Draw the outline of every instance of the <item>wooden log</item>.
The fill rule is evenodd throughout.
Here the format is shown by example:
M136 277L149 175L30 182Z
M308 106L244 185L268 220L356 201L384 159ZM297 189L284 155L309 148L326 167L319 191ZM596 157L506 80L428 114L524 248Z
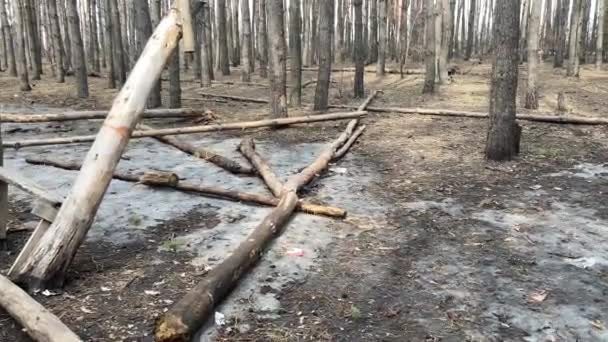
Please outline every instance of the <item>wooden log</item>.
M147 131L135 131L131 134L131 138L137 138L161 136L187 134L213 132L217 131L238 130L266 127L281 127L287 125L337 120L351 119L361 117L367 115L367 112L361 112L356 111L352 112L337 113L273 119L235 123L208 125L163 129L159 129ZM78 136L57 138L41 139L34 139L22 141L4 142L2 145L6 147L18 148L32 146L38 146L68 144L94 141L97 135L88 135L86 136Z
M389 113L413 114L435 116L465 117L474 118L488 118L488 114L482 112L460 111L444 109L403 108L393 107L367 107L366 111L370 112ZM566 116L559 116L547 114L523 114L517 114L517 120L562 124L589 125L608 125L608 118L574 116L570 115ZM352 109L357 109L357 106L345 105L330 105L329 108Z
M339 146L345 142L352 133L357 120L352 120L348 125L346 130L333 142L326 147L312 164L297 175L290 177L283 187L279 204L253 231L235 250L231 255L211 270L199 284L189 292L158 320L155 329L155 338L156 342L181 341L189 341L194 333L198 330L220 301L224 299L237 284L242 275L252 267L259 259L263 250L289 219L292 214L298 199L296 192L311 180L310 172L320 172L327 167L329 162Z
M380 92L382 91L374 90L364 101L362 104L357 107L357 110L360 111L365 111L366 109Z
M336 152L332 158L332 162L333 161L337 160L343 157L358 138L363 132L365 130L366 126L364 125L357 128L357 129L350 137L342 147L338 150Z
M219 187L205 186L184 181L180 181L177 185L173 187L177 190L194 193L210 197L263 205L276 207L279 203L279 199L272 197L256 194L235 191L223 189ZM317 204L313 204L305 201L298 201L298 210L307 213L326 216L336 218L344 218L348 213L342 209L334 207ZM75 162L71 162L36 156L26 158L26 162L36 165L42 165L51 166L67 170L79 171L82 164ZM140 181L140 177L137 173L133 174L115 171L113 175L113 179L136 183Z
M34 341L47 342L75 342L82 340L66 326L52 313L46 309L32 298L24 291L5 277L0 274L0 305L20 324L24 327L25 331Z
M139 177L139 183L146 185L153 186L157 186L176 187L179 182L179 178L175 173L163 171L145 171L143 175Z
M200 95L207 97L211 97L225 99L235 101L247 102L256 103L262 103L266 104L270 101L266 99L257 98L253 98L237 96L220 94L214 94L203 92L199 92Z
M41 114L19 113L0 113L0 122L21 123L35 123L59 121L91 120L98 119L105 119L109 113L103 109L98 111L77 111L62 113L49 113ZM203 112L188 108L166 109L163 108L159 109L149 109L145 111L143 117L146 118L175 118L192 117L197 118L205 115Z
M253 169L249 165L244 165L228 158L222 156L208 149L201 147L197 147L185 141L173 136L161 136L153 138L159 141L172 146L184 152L212 163L230 172L237 174L248 174L250 175L255 173ZM142 130L154 130L154 128L141 124L137 127Z
M83 166L66 201L62 205L57 217L32 251L30 255L20 268L15 270L15 279L33 289L62 286L65 272L81 244L84 240L111 179L112 175L129 140L131 133L142 116L148 96L177 45L181 34L181 25L178 12L172 9L158 26L145 47L138 61L132 70L126 83L117 96L109 113L84 161Z
M276 197L280 196L283 188L283 184L273 171L268 164L255 150L253 139L249 138L244 138L239 145L239 150L250 162L258 172L273 195Z
M425 71L421 69L410 69L406 70L403 70L403 74L412 75L420 75L425 74ZM330 72L355 72L355 67L346 67L344 68L332 68ZM394 69L385 69L385 73L390 74L401 74L400 70ZM317 72L319 68L315 67L302 67L302 71L313 71ZM372 70L365 69L364 71L367 73L376 73L376 69Z

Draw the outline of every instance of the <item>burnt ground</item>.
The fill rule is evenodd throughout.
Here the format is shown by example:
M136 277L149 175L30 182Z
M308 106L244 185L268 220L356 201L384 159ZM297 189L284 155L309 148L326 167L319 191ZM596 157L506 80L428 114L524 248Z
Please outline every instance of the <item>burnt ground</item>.
M357 180L361 169L369 173L360 187L344 187L340 190L383 205L383 209L358 207L344 223L352 229L341 235L338 226L330 243L320 250L303 278L280 288L263 286L257 290L278 299L280 306L269 315L244 302L236 302L243 312L228 319L213 339L227 341L608 341L608 203L608 140L606 127L559 125L524 122L521 157L511 163L487 163L483 157L486 123L477 119L428 117L392 114L371 114L365 119L368 129L351 151L347 176ZM86 244L79 252L66 287L55 296L35 296L86 341L144 340L169 299L176 300L206 272L188 261L193 258L189 251L165 248L167 239L203 222L212 231L220 219L204 210L193 210L146 230L144 239L120 245ZM420 95L422 76L410 75L402 80L394 74L381 79L367 73L366 88L385 91L373 105L481 110L487 109L488 77L462 74L432 97ZM557 92L565 91L571 110L578 115L606 117L608 72L583 69L581 79L568 80L558 71L544 67L540 112L554 112ZM71 85L58 86L46 80L39 83L32 93L14 97L16 80L0 77L1 102L24 106L103 108L110 103L113 91L103 89L103 79L93 79L94 95L84 102L71 97ZM276 131L258 130L252 133L256 140L272 141L287 150L297 144L327 142L338 134L345 123L324 123ZM225 122L264 117L264 105L204 102L204 106ZM359 103L350 98L350 72L333 75L338 84L332 91L332 103ZM0 313L0 341L28 340L9 316ZM216 86L204 91L265 98L267 88ZM11 253L0 259L0 270L7 269L28 232L10 233ZM11 207L15 224L31 222L28 203L14 199ZM326 174L307 190L307 197L319 197L317 184L330 183L335 179ZM489 65L462 65L462 70L488 71ZM184 97L195 98L196 85L186 87ZM144 293L162 286L163 297ZM310 104L315 89L308 88L304 100ZM184 106L201 106L200 102L185 100ZM245 135L240 132L225 135L233 138Z

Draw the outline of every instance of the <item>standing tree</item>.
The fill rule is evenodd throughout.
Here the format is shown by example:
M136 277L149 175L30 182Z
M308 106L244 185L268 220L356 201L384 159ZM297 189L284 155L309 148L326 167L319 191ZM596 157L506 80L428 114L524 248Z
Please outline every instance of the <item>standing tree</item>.
M559 68L563 67L565 51L566 37L566 27L568 8L567 4L567 0L557 0L557 4L555 18L556 23L555 28L556 45L554 61L554 67Z
M378 54L377 67L376 72L377 76L383 76L385 72L386 55L387 39L387 11L386 0L377 0L378 20Z
M540 60L539 41L540 18L542 13L542 0L530 0L532 3L528 23L529 27L527 32L528 62L527 89L525 103L525 108L530 109L538 109L539 105L538 96L538 68Z
M78 14L76 0L66 0L66 8L72 45L72 63L74 68L74 72L76 80L77 93L80 98L87 98L89 95L87 75L87 70L85 60L85 56L83 43L80 28L80 20Z
M364 83L364 73L365 53L363 45L363 33L362 10L362 6L363 0L353 0L355 29L354 36L354 51L355 67L354 90L354 98L362 98L365 96Z
M292 89L290 93L290 104L294 106L301 106L301 101L302 91L301 87L302 81L302 53L300 33L301 22L300 1L289 1L289 55L291 74L291 85Z
M48 15L50 20L52 45L53 49L55 73L56 79L58 83L63 83L65 80L65 75L63 61L63 53L61 36L60 31L59 20L57 10L56 0L47 0L48 11Z
M369 39L368 37L369 44L368 63L370 64L376 62L378 57L378 21L377 0L367 0L369 4Z
M242 81L247 82L251 81L252 66L251 62L252 57L252 53L251 51L252 47L251 38L251 27L249 11L249 0L240 0L241 2L242 33L242 40L240 48L241 50L241 70Z
M115 72L115 79L118 83L119 89L126 81L126 66L127 60L124 51L120 15L118 0L109 0L109 4L112 26L112 35L113 45L112 43L113 51L113 64Z
M20 81L20 91L30 91L31 89L29 82L28 68L26 64L26 55L25 38L22 11L21 0L13 0L13 9L15 32L16 37L15 42L17 49L17 53L16 57L17 63L17 68Z
M103 30L105 38L105 43L104 52L106 60L108 70L107 79L107 87L111 89L116 88L116 76L115 63L113 55L114 46L113 35L113 27L111 11L111 7L110 0L100 0L100 8L101 14L104 18L104 23Z
M240 60L241 54L240 49L241 49L239 41L240 40L239 29L239 0L230 0L228 6L231 7L232 11L231 29L232 37L230 37L232 44L231 55L232 55L231 59L234 67L238 66L241 62ZM243 9L241 6L241 10Z
M226 18L227 20L226 5L226 0L217 0L217 7L216 11L217 25L218 49L219 53L218 58L218 70L225 76L230 74L228 40Z
M441 46L439 52L439 61L438 66L439 80L440 84L446 84L448 81L448 57L451 44L452 34L451 30L453 27L453 22L451 14L449 0L440 0L441 4L441 13L437 16L441 18Z
M319 7L320 11L319 16L319 68L314 100L314 105L313 109L316 111L325 111L328 107L328 102L330 82L332 58L332 51L334 11L334 6L333 1L322 1ZM382 2L385 0L378 0Z
M425 53L426 65L425 80L422 93L435 93L436 62L435 39L435 21L434 0L423 0L424 4L424 10L426 17L425 23L426 31Z
M475 31L475 25L474 27L476 12L475 13L476 5L476 0L470 0L470 7L468 21L468 34L466 44L466 48L464 60L467 61L470 59L472 54Z
M408 1L406 0L401 1L400 26L400 31L399 36L400 34L399 51L399 62L400 76L403 80L404 75L403 70L407 56L406 57L407 52L407 48L409 40L408 39Z
M134 6L136 10L136 18L137 36L136 45L138 54L137 59L139 58L147 42L153 31L149 5L148 4L148 0L134 0ZM155 84L148 98L148 102L147 104L149 108L156 108L161 106L161 89L160 80L155 83Z
M288 116L286 88L286 80L287 76L286 65L286 59L287 55L285 37L283 0L268 0L266 3L266 15L268 22L268 40L270 44L268 51L270 62L270 114L271 118L280 118Z
M259 63L259 76L263 78L268 78L267 68L268 70L268 38L267 34L266 11L266 0L257 0L258 8L258 16L256 21L257 41L257 52Z
M2 31L7 43L7 54L6 56L9 75L13 77L17 76L16 58L15 57L13 35L7 17L6 5L4 0L0 0L0 22Z
M603 54L604 26L605 4L605 0L597 0L597 18L598 23L596 46L596 69L600 70L602 65L603 59Z
M40 80L42 72L41 47L39 36L39 32L36 18L37 18L36 11L31 0L20 0L22 4L22 10L21 15L22 17L26 42L29 47L30 57L30 65L32 72L32 80Z
M181 108L181 96L180 73L180 60L179 45L178 43L169 61L168 72L169 70L169 108Z
M581 14L580 16L581 8L581 0L572 0L572 7L570 25L569 42L567 72L567 76L571 77L576 75L579 63L578 54L577 55L579 43L578 42L579 34L578 36Z
M202 1L202 18L203 32L200 33L201 41L201 87L208 87L212 85L213 76L213 70L211 58L212 53L211 50L210 31L211 29L209 21L210 16L209 5L209 1Z
M489 125L485 153L487 159L499 161L510 160L519 153L519 146L521 134L521 128L516 122L516 102L518 79L518 64L519 22L520 0L511 0L509 1L497 1L494 13L494 24L495 54L492 66L491 93L490 92Z

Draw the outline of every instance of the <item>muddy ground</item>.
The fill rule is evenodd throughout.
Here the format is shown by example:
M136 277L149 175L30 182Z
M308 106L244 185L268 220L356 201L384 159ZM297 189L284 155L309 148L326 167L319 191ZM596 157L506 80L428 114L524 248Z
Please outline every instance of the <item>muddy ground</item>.
M522 154L517 161L498 164L483 160L486 120L372 113L365 119L368 129L348 155L304 191L308 199L346 208L350 216L342 222L298 213L261 262L219 309L226 317L226 325L218 326L211 320L196 341L608 341L608 139L606 127L559 125L523 122ZM80 249L64 290L35 296L86 341L147 341L156 318L226 256L269 209L113 182L86 244ZM461 63L461 69L472 73L456 76L452 84L441 87L437 95L421 95L422 77L366 74L367 90L384 90L373 105L474 110L485 111L487 104L489 66ZM282 129L188 136L188 140L214 148L234 158L241 158L234 149L241 137L252 135L280 175L286 176L311 162L323 145L344 129L343 121ZM131 143L119 169L135 172L152 167L171 170L188 179L256 192L267 192L258 179L231 175L147 138ZM576 115L608 117L608 72L584 68L580 79L569 79L547 65L543 68L540 113L555 112L557 92L565 92L571 111ZM16 91L16 79L0 77L0 99L5 111L27 107L37 111L68 107L73 109L108 108L115 91L104 89L104 78L91 79L92 97L85 101L75 98L71 83L57 85L47 76L25 95ZM60 193L66 195L76 173L25 164L24 157L37 154L71 160L83 159L87 144L34 148L7 152L6 164ZM97 130L99 122L2 127L5 141L44 136L73 135ZM184 105L212 110L220 122L260 119L266 115L265 105L184 100ZM30 197L15 191L11 196L12 230L34 225ZM335 73L331 102L357 104L361 101L351 99L351 73ZM0 271L5 272L30 233L24 231L9 233L9 251L0 255ZM28 341L18 326L6 313L0 313L0 341ZM265 98L268 90L263 87L215 86L205 92ZM197 84L185 84L183 97L197 100ZM311 103L315 88L305 90L305 103ZM304 250L301 258L288 255L295 247ZM310 112L308 107L291 111L295 115ZM157 125L188 124L152 122Z

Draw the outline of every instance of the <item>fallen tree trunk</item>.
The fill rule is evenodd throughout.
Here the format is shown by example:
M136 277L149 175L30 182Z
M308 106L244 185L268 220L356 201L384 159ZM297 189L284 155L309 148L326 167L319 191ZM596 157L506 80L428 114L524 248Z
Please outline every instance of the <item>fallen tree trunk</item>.
M160 23L146 45L139 59L133 68L125 84L114 101L111 109L98 134L93 137L94 142L89 151L68 197L63 203L56 218L21 266L15 270L14 278L17 282L27 285L29 289L36 289L63 286L65 272L86 236L109 184L113 173L136 125L140 120L144 110L148 96L177 45L182 33L182 26L179 18L180 13L173 8Z
M254 174L254 170L250 166L241 164L228 158L222 156L202 147L197 147L185 141L173 136L161 136L153 138L159 141L172 146L180 150L193 156L210 162L230 172L237 174ZM154 130L154 128L141 124L139 124L139 128L145 131L149 131Z
M415 114L421 115L459 117L480 118L488 118L488 114L481 112L462 111L442 109L405 108L393 107L368 107L365 109L369 112L392 113ZM561 116L545 114L522 114L516 116L518 120L551 123L585 125L608 125L608 118L587 117L577 116ZM330 105L329 108L352 109L357 109L357 106L343 105Z
M403 70L403 74L412 75L425 74L425 71L421 69L410 69L408 70ZM330 72L355 72L355 67L346 67L344 68L332 68ZM389 69L385 69L385 73L390 74L401 74L400 70ZM302 67L302 71L318 71L318 67ZM364 69L365 73L376 73L376 69L372 70Z
M218 94L214 94L203 92L199 92L200 95L207 97L220 98L229 100L245 102L258 103L262 103L266 104L269 103L269 99L253 98L245 97L229 95Z
M277 206L279 203L279 199L267 196L256 194L228 190L217 187L198 185L190 182L179 181L173 188L177 190L199 194L218 198L270 206ZM297 207L300 211L311 214L320 215L337 218L342 218L346 216L347 212L339 208L310 203L303 201L299 201ZM26 158L26 162L31 164L51 166L67 170L79 171L82 164L75 162L71 162L36 156ZM141 182L141 176L134 174L115 171L112 177L119 180L136 183Z
M25 331L34 341L47 342L77 342L82 340L59 320L56 316L46 309L32 298L24 291L5 277L0 274L0 306L5 310L18 322L23 326Z
M35 123L59 121L91 120L96 119L105 119L109 111L102 110L98 111L78 111L62 113L28 114L30 113L0 113L0 121L4 123ZM172 118L195 117L199 117L205 115L204 113L190 108L164 109L149 109L144 112L143 117L146 118Z
M309 172L313 171L320 172L327 167L337 148L346 141L352 132L357 120L352 120L345 131L333 142L326 147L318 158L300 174L290 177L287 183L283 186L280 203L253 231L235 250L229 257L213 268L197 286L191 290L167 312L158 320L155 329L155 338L156 342L181 341L189 341L193 334L199 329L216 306L236 287L241 276L251 268L259 259L266 245L279 233L281 228L289 219L298 200L297 191L310 181Z
M332 158L332 161L337 160L343 157L358 138L363 132L365 130L366 126L365 125L358 127L358 128L350 137L339 150L338 149Z
M246 157L259 173L267 186L275 197L280 197L283 188L283 184L273 171L268 164L255 150L253 139L249 138L244 138L239 145L239 151Z
M365 116L368 112L357 112L335 113L320 115L315 115L254 121L235 123L195 126L177 128L159 129L147 131L134 131L130 138L137 138L161 136L186 134L233 130L240 130L265 127L281 127L286 125L348 119L356 118ZM78 136L57 138L41 139L34 139L22 141L3 142L3 147L19 148L23 147L68 144L94 141L97 135L88 135L86 136Z

